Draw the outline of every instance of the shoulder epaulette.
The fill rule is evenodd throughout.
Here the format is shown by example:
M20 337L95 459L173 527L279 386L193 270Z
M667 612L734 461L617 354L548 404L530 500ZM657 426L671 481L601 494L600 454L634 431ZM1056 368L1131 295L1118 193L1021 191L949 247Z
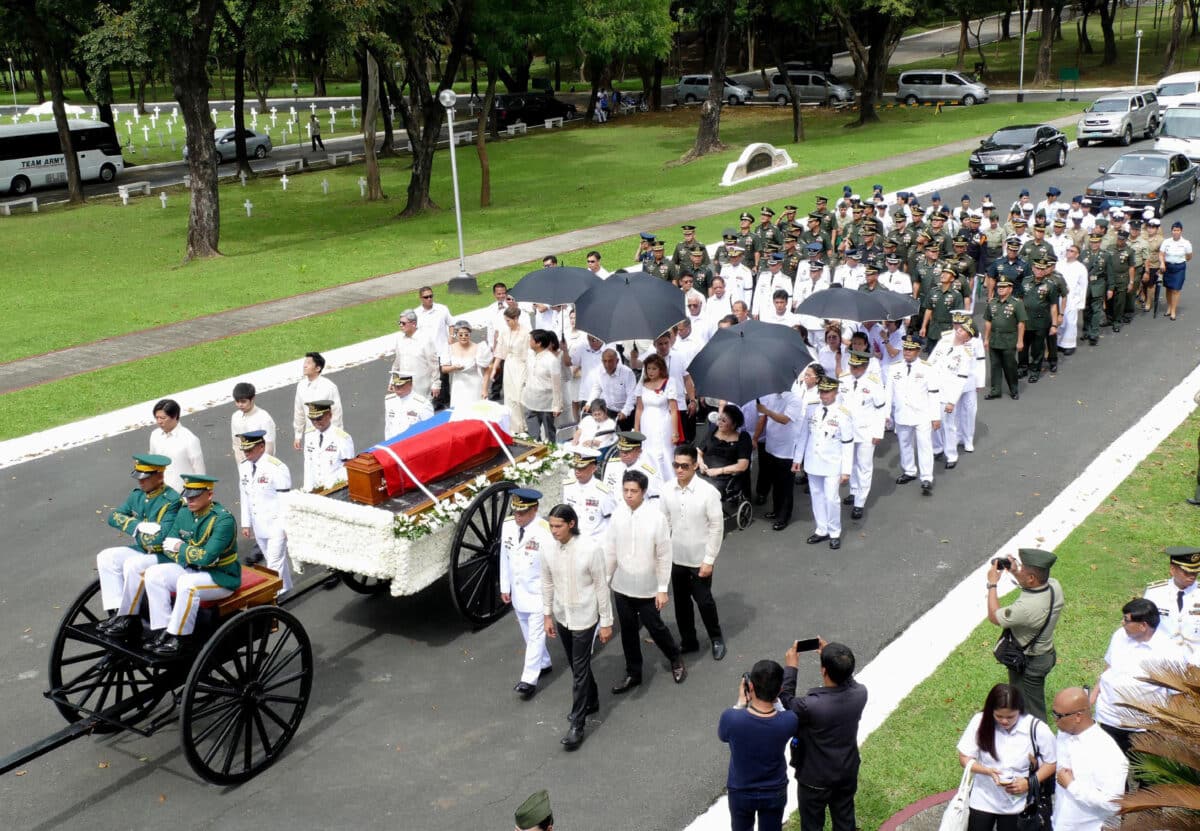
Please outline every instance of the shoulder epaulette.
M604 482L595 480L596 482L596 489L602 492L607 494L611 493L611 490Z
M1169 579L1165 579L1156 581L1149 583L1146 587L1147 591L1151 589L1158 588L1165 585L1169 582Z

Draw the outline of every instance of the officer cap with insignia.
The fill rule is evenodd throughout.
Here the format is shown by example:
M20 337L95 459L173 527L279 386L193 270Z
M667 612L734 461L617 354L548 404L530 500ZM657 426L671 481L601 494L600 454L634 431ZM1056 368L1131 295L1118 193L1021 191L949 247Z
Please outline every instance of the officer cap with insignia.
M542 497L542 493L534 489L522 488L511 490L511 495L510 506L514 512L522 511L537 507L538 503Z
M681 226L681 230L685 232L694 232L696 229L696 225L686 224Z
M965 309L955 309L950 312L951 319L953 323L961 323L964 321L972 318L971 312Z
M1124 240L1128 238L1129 234L1128 230L1122 229L1117 232L1117 238L1120 240Z
M973 319L969 318L961 321L955 321L955 325L958 325L972 337L975 337L977 333L977 329Z
M1052 264L1048 260L1045 256L1042 256L1033 261L1032 265L1038 268L1050 268Z
M915 215L923 215L925 211L923 207L919 204L912 204L910 208L911 213Z
M823 216L820 212L815 211L808 213L807 219L820 222L823 218Z
M1102 242L1104 234L1100 233L1094 232L1088 235L1089 241L1094 242Z
M902 349L906 351L920 350L922 345L911 337L913 336L906 336L902 342Z
M857 249L850 249L846 251L846 257L849 259L862 260L862 252Z
M828 204L828 197L822 195L817 195L815 200L817 204Z
M744 248L738 245L734 244L726 247L727 253L731 256L737 255L741 255L745 250Z
M810 271L820 271L824 268L825 264L819 257L811 257L809 260Z
M540 790L527 798L517 809L514 816L516 827L524 831L535 828L540 824L551 818L552 814L549 795L546 790Z
M574 468L581 469L597 463L599 454L595 449L584 447L574 447L571 463Z
M898 220L907 218L905 213L902 207L897 207L892 211L892 215L894 219Z
M332 411L334 402L331 400L324 399L308 402L307 407L307 417L311 420L315 420L320 418Z
M835 377L828 375L823 375L818 382L817 387L819 391L823 392L834 391L838 390L840 386L839 382Z
M1165 549L1167 555L1171 564L1190 574L1200 574L1200 548L1181 546L1173 546Z
M665 243L660 240L654 242L652 246L652 250L657 251L665 250Z
M1066 224L1065 220L1060 217L1055 219L1053 223L1054 227L1059 228L1063 228Z
M722 238L725 243L731 243L736 241L736 234L731 231L727 229L725 233L723 233Z
M411 372L396 370L389 370L389 384L392 386L399 386L412 381L413 377Z
M741 221L753 221L753 216L748 212L744 211L740 214L739 219Z
M784 259L783 254L776 250L770 254L768 259L771 264L781 264Z
M1004 287L1013 288L1013 282L1010 276L1006 274L1002 274L997 277L996 282L996 287Z
M131 477L140 481L148 478L156 473L162 473L171 463L171 459L165 455L153 454L136 454L132 456L134 464Z
M795 205L785 205L784 208L785 212L790 212L795 213L799 208Z
M823 248L823 244L818 241L814 241L809 243L805 246L806 251L813 253L819 253Z
M773 217L775 214L774 210L768 206L763 206L760 210L760 215L771 217Z
M890 254L885 258L885 262L891 264L898 264L901 262L901 258L895 254Z
M868 365L871 357L869 353L858 350L854 350L850 352L849 359L849 366L861 366Z
M641 232L640 235L641 239L645 241L651 243L655 241L656 235L652 233L646 232Z
M636 431L621 431L617 433L618 439L617 446L619 451L625 451L639 449L645 440L645 435Z
M890 238L885 238L882 242L882 247L885 249L889 247L893 248L897 247L897 240Z
M1018 553L1022 564L1025 565L1048 570L1054 565L1057 559L1056 555L1050 552L1044 550L1032 548L1019 548Z
M965 235L959 234L953 238L952 242L956 245L967 245L969 241Z
M237 434L240 449L244 451L252 449L261 444L265 445L266 439L266 430L255 430Z
M875 262L870 262L865 267L865 273L868 275L875 274L875 275L879 274L880 270L878 266Z
M1019 238L1014 236L1015 237L1009 237L1006 241L1006 247L1012 249L1019 249L1021 246L1021 242Z
M1044 218L1039 218L1034 222L1033 229L1038 230L1044 231L1047 226Z
M213 490L215 485L219 480L215 477L198 474L182 474L183 486L181 492L181 496L185 498L194 497Z
M957 276L957 271L951 266L947 265L942 268L940 274L944 276L948 274L952 277Z
M1028 224L1027 220L1021 217L1018 217L1013 220L1014 227L1019 226L1027 226Z

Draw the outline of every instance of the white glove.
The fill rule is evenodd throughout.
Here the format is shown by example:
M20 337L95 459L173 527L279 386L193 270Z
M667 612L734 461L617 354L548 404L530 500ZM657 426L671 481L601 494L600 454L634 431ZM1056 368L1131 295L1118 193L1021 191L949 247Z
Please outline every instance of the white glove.
M177 553L182 545L182 539L170 537L163 540L163 550L171 553Z
M155 535L159 533L161 529L161 525L159 523L148 521L140 521L135 528L135 532L140 534Z

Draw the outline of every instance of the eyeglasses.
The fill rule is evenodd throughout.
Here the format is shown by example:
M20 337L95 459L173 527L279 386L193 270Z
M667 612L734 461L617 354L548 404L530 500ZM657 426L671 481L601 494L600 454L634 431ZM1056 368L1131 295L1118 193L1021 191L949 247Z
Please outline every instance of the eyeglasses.
M433 299L433 294L428 294L430 295L422 295L421 294L420 299L424 300L427 299Z
M672 462L672 468L677 469L682 469L684 470L689 469L693 466L689 463Z
M588 259L587 262L589 264L594 264L598 263L598 260L592 259Z
M1067 718L1084 712L1084 710L1078 710L1066 713L1060 713L1056 711L1052 710L1051 712L1056 721L1060 721Z

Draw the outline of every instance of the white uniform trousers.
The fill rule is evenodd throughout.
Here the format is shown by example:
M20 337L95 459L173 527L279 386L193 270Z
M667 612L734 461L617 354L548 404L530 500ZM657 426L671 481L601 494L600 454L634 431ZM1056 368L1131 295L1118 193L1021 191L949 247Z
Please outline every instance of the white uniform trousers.
M958 458L959 430L959 423L956 405L954 413L948 414L942 412L941 427L931 433L932 450L935 454L945 452L946 462L956 462Z
M819 535L828 535L834 539L841 537L840 475L820 476L809 473L808 478L811 503L815 524L815 533Z
M932 430L930 421L924 421L917 425L908 425L896 424L895 428L899 444L902 470L904 474L912 476L919 475L920 480L933 482L933 467Z
M875 451L877 446L870 440L863 442L856 442L854 446L854 458L849 487L854 506L860 508L864 507L872 485Z
M146 595L144 584L144 573L159 562L157 554L143 554L139 552L135 556L131 556L125 559L122 566L123 582L118 610L118 615L130 615L137 614L142 600Z
M194 628L201 601L224 598L232 594L232 590L220 587L214 581L212 575L205 571L190 571L175 563L152 565L143 576L150 614L150 628L155 631L166 627L168 635L190 635ZM172 592L176 595L173 604L171 597Z
M260 536L255 528L255 539L268 567L276 572L282 580L282 593L290 592L293 584L286 538L281 530L272 536Z
M124 585L123 574L124 562L133 557L144 556L143 551L127 546L104 549L96 555L97 568L99 576L103 608L107 611L120 609Z
M1078 322L1079 312L1075 310L1068 310L1062 316L1062 323L1057 334L1057 346L1061 349L1069 349L1076 348L1078 332Z
M976 425L978 393L976 389L971 388L961 396L955 407L955 411L953 415L957 420L957 426L958 440L968 452L973 452Z
M547 648L543 613L539 611L533 612L524 612L513 610L523 635L526 645L523 671L520 680L536 687L542 670L551 666L551 658Z

